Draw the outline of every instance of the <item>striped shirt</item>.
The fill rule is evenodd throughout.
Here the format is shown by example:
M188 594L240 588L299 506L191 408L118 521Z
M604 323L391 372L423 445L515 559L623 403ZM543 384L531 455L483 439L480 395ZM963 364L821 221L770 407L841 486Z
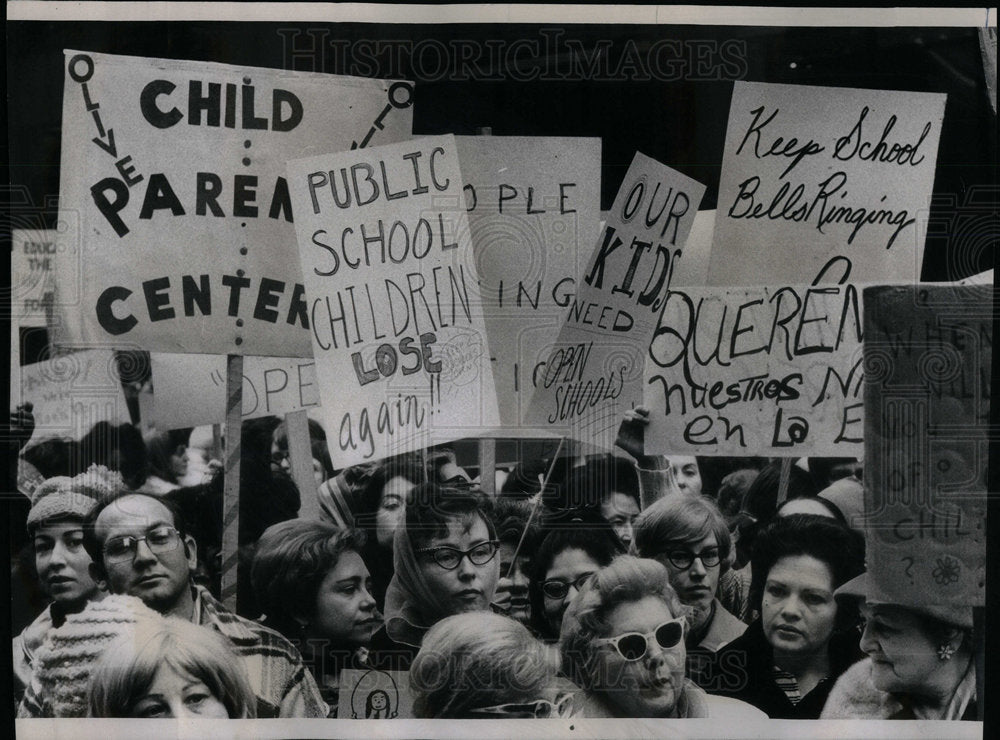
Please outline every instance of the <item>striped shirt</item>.
M251 686L257 698L257 718L326 717L328 710L313 676L304 666L300 653L287 639L277 632L256 622L230 612L203 587L195 585L195 599L194 622L213 629L226 637L247 668Z

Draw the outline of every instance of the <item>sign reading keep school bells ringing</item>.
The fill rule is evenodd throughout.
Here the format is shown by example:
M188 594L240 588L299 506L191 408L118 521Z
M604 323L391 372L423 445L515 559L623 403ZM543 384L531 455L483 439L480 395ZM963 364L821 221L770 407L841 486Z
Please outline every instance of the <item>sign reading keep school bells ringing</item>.
M118 56L67 50L65 58L60 209L78 216L64 219L77 230L83 275L79 304L62 306L58 339L61 343L144 348L151 351L307 357L311 355L309 320L298 259L285 164L290 158L404 140L411 134L412 84L401 82L198 62Z

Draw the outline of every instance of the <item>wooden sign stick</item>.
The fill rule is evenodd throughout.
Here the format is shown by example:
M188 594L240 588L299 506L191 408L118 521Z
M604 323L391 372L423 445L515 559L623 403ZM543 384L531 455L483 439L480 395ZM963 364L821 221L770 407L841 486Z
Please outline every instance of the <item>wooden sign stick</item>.
M239 537L240 467L241 453L243 359L242 355L227 355L226 438L224 468L224 477L221 594L224 606L235 613L237 601L237 580Z
M314 476L312 451L307 412L304 408L286 414L285 419L292 476L300 493L299 518L315 520L319 520L319 504L317 496L317 486Z
M480 475L480 489L487 495L492 496L496 494L496 478L495 474L496 466L496 440L493 438L480 438L478 448L478 459Z
M776 502L776 507L779 507L787 498L790 479L791 469L793 462L793 458L782 458L781 465L779 483L779 487Z
M533 520L541 506L549 480L553 472L561 450L566 438L562 436L556 449L549 467L541 484L541 489L532 508L512 558L511 564L505 577L511 578L516 566L517 558L521 550Z

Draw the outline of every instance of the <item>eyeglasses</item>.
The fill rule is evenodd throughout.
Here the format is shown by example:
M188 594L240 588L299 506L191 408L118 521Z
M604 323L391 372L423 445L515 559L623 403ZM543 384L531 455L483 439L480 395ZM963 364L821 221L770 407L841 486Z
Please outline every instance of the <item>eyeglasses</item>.
M680 643L683 636L684 619L681 617L661 624L651 633L644 634L637 632L630 632L611 638L600 638L594 642L600 645L612 645L626 661L636 661L642 659L647 653L650 638L654 638L661 649L673 648Z
M153 554L172 551L176 549L180 541L180 534L178 530L172 527L164 525L156 527L148 531L145 536L139 537L129 535L110 539L105 544L103 550L106 561L110 563L122 562L133 559L137 550L139 542L144 541Z
M455 570L466 556L473 565L484 565L494 558L498 550L499 542L494 540L481 543L468 550L464 551L445 546L415 550L417 554L430 554L432 558L438 565L446 570Z
M542 699L533 702L521 703L510 703L471 710L471 714L501 715L510 717L542 719L557 718L564 718L572 716L573 710L573 695L568 693L560 696L554 702Z
M566 597L572 585L578 592L587 584L594 574L591 572L580 576L570 583L559 580L548 580L543 582L541 588L545 596L554 599L562 599Z
M664 557L675 567L681 570L686 570L692 566L695 559L699 559L705 568L710 568L718 565L722 559L718 548L710 548L696 554L684 549L668 550L660 555Z
M271 464L277 466L281 466L282 463L289 458L289 453L286 449L285 451L278 451L271 454Z

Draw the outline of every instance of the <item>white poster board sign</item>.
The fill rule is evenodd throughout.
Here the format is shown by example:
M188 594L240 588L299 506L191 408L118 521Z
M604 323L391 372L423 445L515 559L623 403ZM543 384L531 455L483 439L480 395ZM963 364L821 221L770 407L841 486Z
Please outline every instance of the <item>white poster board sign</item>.
M832 259L841 263L836 276L819 282L838 279L848 265L854 282L912 282L920 278L927 219L920 216L929 208L946 98L944 94L789 85L738 81L734 86L723 159L709 280L711 285L736 286L749 284L748 275L768 284L811 284Z
M532 369L549 355L562 323L563 316L598 232L601 170L601 140L596 138L556 137L479 137L456 137L479 283L474 288L488 333L502 427L494 431L498 436L539 435L546 431L525 429L526 414L533 386Z
M43 327L47 325L47 318L54 300L55 284L55 266L58 259L73 259L75 255L65 255L69 247L56 230L42 230L16 229L12 231L11 274L11 314L14 324L24 327Z
M110 349L94 349L58 355L45 361L20 367L21 391L17 404L28 402L32 403L35 428L28 446L48 437L69 437L79 440L99 421L108 421L116 424L131 421L121 384L114 352Z
M403 140L410 134L412 87L408 83L179 60L152 59L66 51L60 194L61 213L76 212L78 233L68 235L83 244L83 289L79 306L64 306L60 342L130 345L156 351L299 356L310 356L308 320L292 222L293 215L284 169L287 159L333 149Z
M307 292L313 347L331 455L336 468L477 434L498 425L499 417L485 326L472 289L478 280L467 221L455 137L439 135L391 145L290 161L288 167L290 192L297 211L296 229Z
M677 289L669 292L646 359L644 404L650 408L650 423L645 436L646 454L667 452L740 456L859 456L863 451L863 386L861 296L856 286L848 285Z
M625 411L641 399L644 356L670 285L676 260L680 258L705 188L702 184L637 152L617 194L603 231L583 273L576 294L567 307L554 351L532 371L537 382L527 420L557 433L610 450Z
M150 353L153 383L153 425L158 429L163 430L225 423L226 361L225 356ZM272 415L281 416L294 411L315 408L320 402L314 361L310 359L246 356L243 365L242 417L246 419Z

